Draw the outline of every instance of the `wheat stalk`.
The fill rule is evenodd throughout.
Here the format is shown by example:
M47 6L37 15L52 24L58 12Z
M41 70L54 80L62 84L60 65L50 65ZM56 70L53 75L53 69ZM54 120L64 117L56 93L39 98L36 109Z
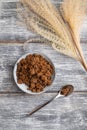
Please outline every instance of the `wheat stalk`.
M84 2L81 0L64 0L63 4L61 6L61 10L56 9L54 5L49 1L51 0L20 0L20 4L18 6L18 14L20 14L20 21L24 23L26 25L27 29L32 31L35 33L37 33L49 41L50 44L52 44L53 48L62 53L71 57L75 58L75 59L80 61L80 62L87 71L87 65L84 58L80 44L79 32L79 28L81 25L85 15L86 5L85 7L86 0L83 0Z
M62 5L62 9L63 13L62 13L65 20L66 21L67 21L72 35L75 45L81 58L80 62L82 63L86 70L87 70L87 65L84 58L82 50L80 45L79 30L83 21L85 17L85 12L86 8L85 4L86 0L81 1L83 0L64 0L64 3Z

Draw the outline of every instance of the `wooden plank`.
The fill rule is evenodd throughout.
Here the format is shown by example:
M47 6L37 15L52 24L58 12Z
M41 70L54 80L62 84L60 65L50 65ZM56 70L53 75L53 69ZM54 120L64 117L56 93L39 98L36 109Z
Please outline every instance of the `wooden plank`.
M16 13L17 8L17 4L18 0L10 0L6 1L8 0L2 0L4 1L0 1L1 8L0 9L0 41L4 41L2 42L9 41L14 41L12 42L17 41L25 41L23 40L27 39L32 36L32 33L28 32L30 31L27 31L26 27L23 27L18 25L17 12Z
M10 44L4 44L0 45L0 92L20 92L20 91L16 85L13 78L13 71L14 65L18 58L22 56L24 54L30 52L35 52L33 51L41 52L45 54L51 59L55 66L56 70L56 75L55 80L53 84L49 89L49 91L57 91L62 86L67 84L71 84L75 86L75 91L87 91L87 75L83 68L82 67L78 62L73 59L58 53L58 52L54 50L51 46L47 44L35 43L30 43L25 46L25 51L23 48L23 44L14 44L16 45ZM87 61L87 44L82 44L82 47Z
M27 27L25 27L21 26L17 24L19 20L18 21L17 15L17 11L16 13L17 8L16 7L18 0L0 0L0 42L5 42L9 41L12 42L22 41L20 42L24 41L23 42L31 37L35 36L25 28ZM81 39L87 42L87 20L86 20L83 25L81 31ZM59 6L61 4L61 0L52 0L53 3L57 6Z
M21 95L21 96L12 96L8 94L8 95L0 97L0 130L10 130L8 129L17 130L24 130L22 129L30 130L28 129L35 130L49 130L47 129L54 130L86 130L87 128L87 95L80 94L72 94L71 96L61 99L57 99L30 117L25 117L24 119L24 114L31 111L33 108L42 103L43 103L52 97L55 94L44 94L36 96Z

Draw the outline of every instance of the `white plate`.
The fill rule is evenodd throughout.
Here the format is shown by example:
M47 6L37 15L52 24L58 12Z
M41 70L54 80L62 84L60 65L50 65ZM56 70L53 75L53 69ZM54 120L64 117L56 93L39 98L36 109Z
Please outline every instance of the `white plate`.
M14 67L13 73L14 79L18 87L24 92L30 94L40 94L46 91L47 89L48 91L49 86L45 87L44 90L38 93L30 91L31 90L27 90L28 87L30 87L24 84L18 84L17 81L17 77L16 73L17 69L17 65L21 60L22 59L26 57L27 55L32 54L39 54L45 58L46 60L50 62L50 65L51 63L54 69L54 73L52 77L52 83L53 83L55 76L55 68L53 64L49 58L45 55L41 53L37 52L32 52L34 53L28 53L24 55L20 58L19 58ZM51 85L52 85L52 84L51 83Z

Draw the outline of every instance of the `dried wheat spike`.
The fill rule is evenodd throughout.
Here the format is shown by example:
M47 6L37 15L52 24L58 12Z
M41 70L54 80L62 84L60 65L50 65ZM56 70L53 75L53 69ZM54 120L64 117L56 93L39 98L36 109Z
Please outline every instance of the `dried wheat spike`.
M69 56L74 58L80 62L87 71L87 65L84 58L80 44L79 32L79 28L81 24L83 19L84 19L85 13L84 13L86 8L84 8L85 3L82 3L82 0L64 0L63 4L61 6L61 10L57 9L56 8L50 1L51 0L20 0L20 4L18 4L18 13L20 17L20 21L24 23L29 31L30 29L31 31L40 35L46 39L52 44L53 48L62 53ZM87 0L83 0L85 1Z

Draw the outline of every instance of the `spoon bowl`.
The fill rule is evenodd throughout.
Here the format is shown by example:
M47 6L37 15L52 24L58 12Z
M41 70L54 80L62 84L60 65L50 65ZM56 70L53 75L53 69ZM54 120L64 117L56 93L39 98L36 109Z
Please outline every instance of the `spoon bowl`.
M62 87L59 92L56 96L55 99L59 98L60 97L68 96L69 95L74 91L74 87L71 85L67 85L63 87Z

